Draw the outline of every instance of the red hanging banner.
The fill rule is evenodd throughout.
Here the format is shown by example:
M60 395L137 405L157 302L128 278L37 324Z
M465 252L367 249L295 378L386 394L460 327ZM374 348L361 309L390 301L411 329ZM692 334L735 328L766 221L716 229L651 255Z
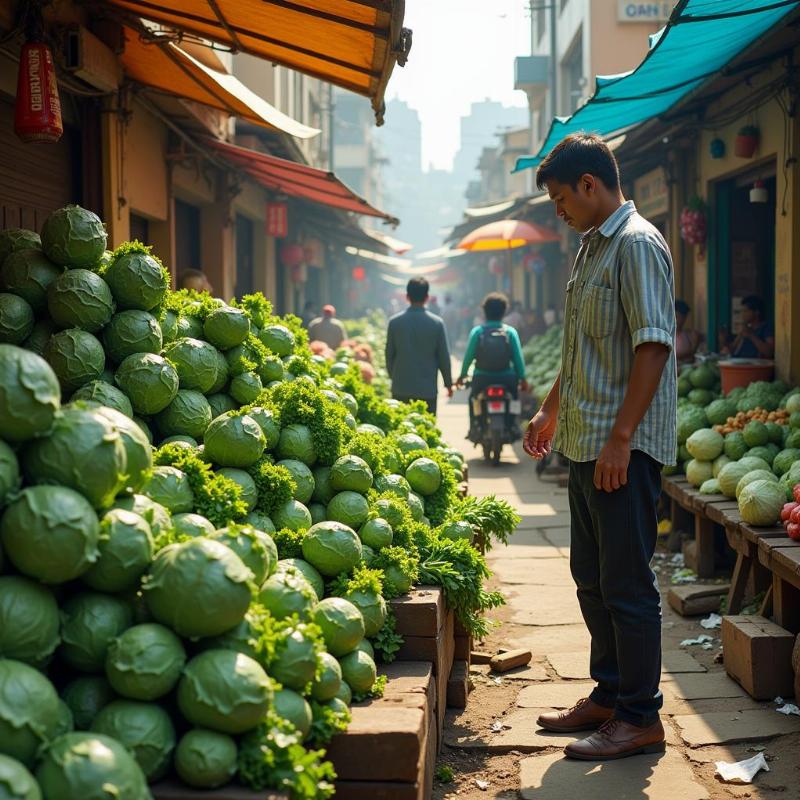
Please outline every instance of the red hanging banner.
M288 205L284 202L266 202L266 235L278 238L285 238L288 234Z
M43 142L57 142L63 134L63 125L55 69L49 47L42 43L27 43L21 48L15 109L15 133L25 143Z

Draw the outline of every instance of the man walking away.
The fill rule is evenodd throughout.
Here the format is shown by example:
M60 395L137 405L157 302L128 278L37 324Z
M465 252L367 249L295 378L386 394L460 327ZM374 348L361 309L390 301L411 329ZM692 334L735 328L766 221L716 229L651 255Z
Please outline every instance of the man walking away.
M670 251L662 236L622 195L617 162L606 144L595 135L576 134L566 137L543 161L536 175L538 188L546 188L559 218L584 235L567 286L561 373L527 430L523 446L528 455L540 459L554 448L569 459L569 500L571 516L571 569L582 614L591 636L590 673L596 685L592 693L569 710L542 714L537 722L548 731L598 730L565 748L566 756L587 760L605 760L665 750L664 732L660 719L661 621L660 594L650 563L656 544L661 465L676 463L676 389L674 281Z
M308 328L310 341L321 341L328 345L331 349L335 350L339 347L346 337L346 330L342 322L335 318L336 310L334 306L330 304L325 304L322 310L322 316L317 318L312 321Z
M463 385L471 365L475 362L469 403L470 431L468 438L472 440L477 437L471 399L492 385L504 385L513 398L518 397L518 388L527 388L523 356L517 330L502 321L509 304L505 294L494 292L487 295L482 304L486 322L474 328L471 332L457 383L459 387ZM519 431L514 425L514 434Z
M392 393L394 398L403 401L424 400L432 414L436 415L438 375L440 371L449 397L453 396L450 356L445 328L442 319L426 310L425 306L429 293L429 282L420 276L409 280L407 287L408 308L389 319L386 349L386 366L392 381Z

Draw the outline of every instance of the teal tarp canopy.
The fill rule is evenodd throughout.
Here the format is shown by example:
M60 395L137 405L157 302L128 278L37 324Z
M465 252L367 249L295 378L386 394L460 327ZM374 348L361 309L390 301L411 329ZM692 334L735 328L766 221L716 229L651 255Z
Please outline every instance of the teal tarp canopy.
M567 134L583 131L605 136L648 120L666 111L716 73L800 5L799 0L682 0L676 4L668 24L650 38L650 49L642 62L632 71L618 75L596 77L595 91L592 97L570 117L558 117L553 120L545 142L537 155L517 159L515 172L536 167Z

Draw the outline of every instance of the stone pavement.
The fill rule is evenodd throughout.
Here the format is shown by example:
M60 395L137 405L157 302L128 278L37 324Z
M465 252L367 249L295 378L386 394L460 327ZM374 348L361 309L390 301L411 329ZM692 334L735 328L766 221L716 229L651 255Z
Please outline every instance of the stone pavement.
M469 490L476 496L494 494L514 505L523 520L507 547L496 547L488 554L493 586L503 591L508 605L494 614L498 624L480 650L525 647L533 652L531 665L499 677L490 674L487 666L472 666L471 675L476 687L464 712L449 712L441 761L454 767L456 781L435 787L434 797L570 800L581 798L649 800L714 800L732 797L763 798L780 791L782 798L800 798L800 718L778 715L775 704L755 702L725 674L720 655L719 630L705 631L696 619L682 619L665 603L669 585L669 555L657 554L656 563L663 595L663 718L669 744L665 753L603 763L574 762L564 759L560 749L577 736L557 736L538 729L535 720L542 709L568 707L591 690L588 669L588 635L582 621L569 568L569 519L567 491L551 481L540 480L519 446L507 449L498 468L484 463L478 450L463 438L467 429L466 392L458 392L453 400L439 399L439 422L449 443L465 452L469 465ZM763 751L770 765L770 773L762 772L749 787L724 784L714 776L714 760L737 761L754 755ZM711 649L680 644L703 633L715 636Z

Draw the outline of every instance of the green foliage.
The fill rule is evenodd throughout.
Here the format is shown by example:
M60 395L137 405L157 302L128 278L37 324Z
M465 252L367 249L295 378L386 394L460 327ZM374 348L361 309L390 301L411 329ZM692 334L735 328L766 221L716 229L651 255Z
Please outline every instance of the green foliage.
M408 581L412 585L417 583L420 576L420 562L416 550L407 550L402 547L394 545L380 550L372 564L373 569L391 573L392 568L398 570ZM386 575L384 581L384 598L391 599L405 593L408 589L397 586L390 576Z
M396 449L389 440L375 433L361 432L353 432L346 444L347 453L358 456L367 462L374 475L385 474L389 471L385 465L389 453L398 454Z
M334 463L338 457L344 453L344 445L349 430L344 421L346 411L342 405L333 402L321 393L320 389L307 380L297 380L290 382L283 382L265 393L267 406L273 408L280 413L281 425L304 424L310 429L319 464L328 466Z
M505 601L499 592L487 592L482 584L491 574L482 555L464 540L438 539L431 536L426 543L420 546L419 576L422 583L442 586L447 605L454 610L457 617L467 631L478 639L488 634L488 626L482 615L484 611L503 605Z
M396 654L402 645L404 640L403 636L397 633L396 628L396 617L390 605L389 607L385 622L381 629L372 641L373 646L376 653L384 663L390 663L395 660Z
M350 710L336 708L327 704L322 704L312 699L310 702L313 718L311 729L307 738L308 743L312 746L319 747L327 744L333 736L346 730L351 720Z
M306 535L306 530L302 529L296 531L288 528L283 528L270 534L277 547L280 559L295 558L303 559L302 542Z
M506 501L499 500L493 495L479 499L473 496L466 496L455 501L448 514L446 521L451 522L462 520L468 522L476 533L482 533L487 551L491 549L493 540L502 545L507 545L509 537L522 519Z
M163 311L171 311L178 315L193 317L203 322L212 311L219 307L219 302L207 292L199 292L187 289L180 289L168 293L162 306Z
M447 519L450 508L458 501L458 486L453 466L449 463L447 454L437 450L430 449L425 451L413 451L403 455L403 461L405 468L418 457L428 457L439 465L442 477L440 486L435 492L425 498L425 509L426 515L433 526L438 526Z
M154 465L166 465L176 467L186 474L194 496L194 511L205 517L218 528L232 521L241 521L247 513L247 505L241 496L241 489L238 484L223 475L213 472L209 464L201 459L194 450L184 447L176 443L170 443L157 450L154 457Z
M240 308L244 310L253 325L262 328L272 316L272 305L262 293L255 293L253 294L245 295L239 300L234 299L231 303L232 306Z
M332 580L327 588L327 594L331 596L345 597L349 592L371 592L379 595L383 595L383 574L381 570L368 567L362 563L356 566L351 574L343 573Z
M372 687L367 692L353 692L353 702L361 702L368 699L378 699L383 697L388 679L386 675L378 675Z
M387 433L394 428L402 417L398 410L388 405L373 386L362 381L360 370L356 364L352 364L346 373L337 378L346 391L355 397L358 404L358 422L373 424Z
M437 780L443 783L450 783L454 781L455 775L453 769L447 765L441 765L436 769L435 776Z
M248 472L255 482L258 493L257 509L270 516L275 509L283 505L291 500L297 488L291 473L286 467L275 465L271 457L265 454L259 461L249 468Z
M334 796L336 775L331 763L324 760L324 750L307 750L300 742L300 736L291 724L270 710L265 721L251 732L244 736L240 744L238 762L238 778L245 786L256 791L263 791L268 789L283 790L289 792L293 800L325 800Z

